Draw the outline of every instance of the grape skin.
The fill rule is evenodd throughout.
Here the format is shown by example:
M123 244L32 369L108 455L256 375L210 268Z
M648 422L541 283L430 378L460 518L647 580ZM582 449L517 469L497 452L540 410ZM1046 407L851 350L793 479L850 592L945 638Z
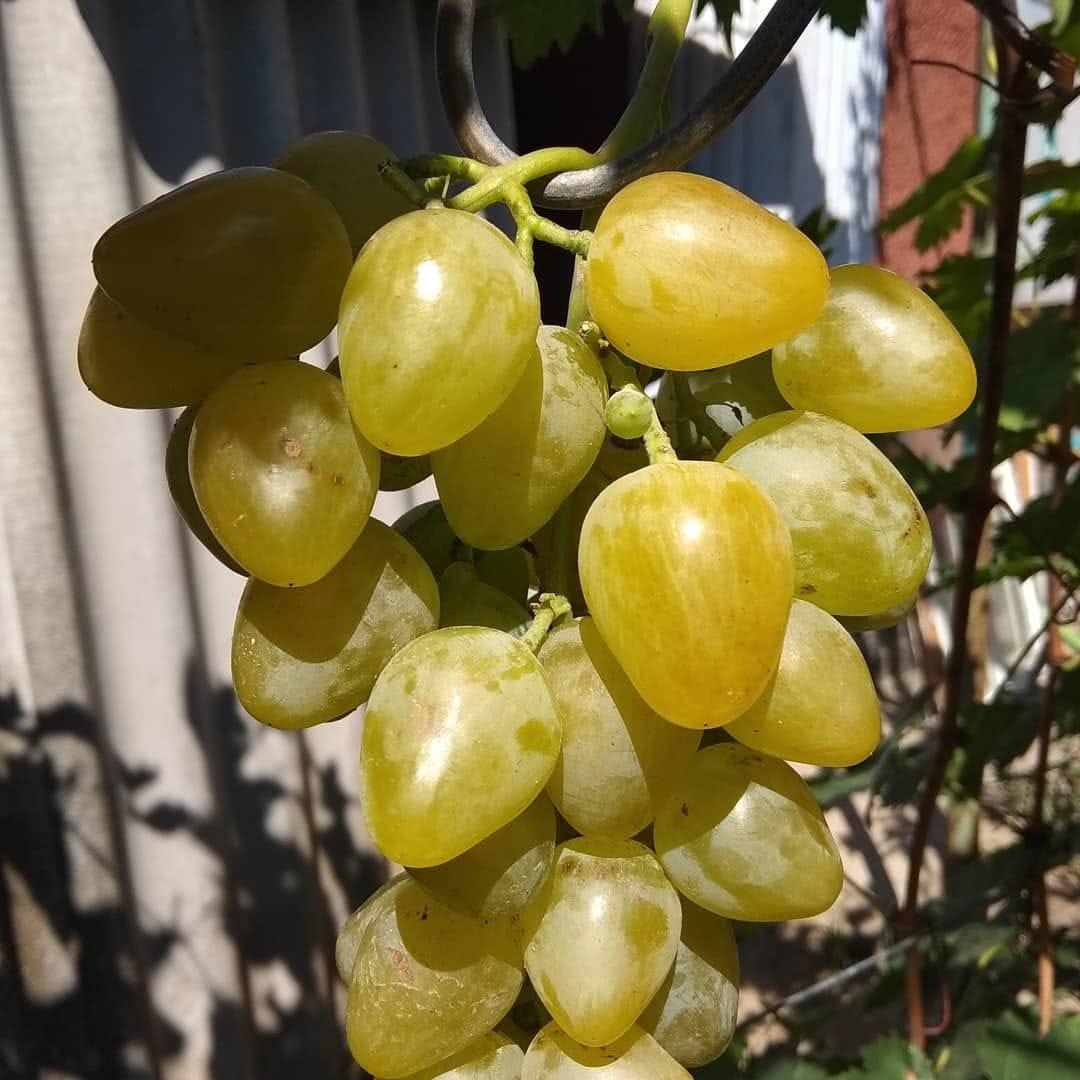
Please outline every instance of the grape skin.
M519 636L527 629L530 619L525 608L503 592L479 579L476 568L470 563L453 563L447 568L439 582L440 608L440 627L467 626L478 626L501 630L514 636Z
M520 1080L521 1069L524 1058L523 1050L510 1039L494 1030L458 1052L430 1067L408 1075L400 1080Z
M396 653L412 640L437 628L439 616L439 594L430 570L404 538L377 520L370 520L351 549L328 574L308 586L284 590L252 578L241 597L232 639L232 677L241 704L257 720L283 729L300 729L341 717L365 702L380 672Z
M480 424L509 396L535 350L539 321L539 296L535 278L510 241L488 222L462 211L429 208L398 217L383 227L366 244L349 275L340 303L339 338L342 378L352 414L360 432L380 450L403 456L419 456L451 444Z
M691 1080L690 1074L663 1050L654 1039L635 1025L611 1044L601 1047L586 1047L577 1043L554 1022L538 1033L526 1053L520 1080L647 1080Z

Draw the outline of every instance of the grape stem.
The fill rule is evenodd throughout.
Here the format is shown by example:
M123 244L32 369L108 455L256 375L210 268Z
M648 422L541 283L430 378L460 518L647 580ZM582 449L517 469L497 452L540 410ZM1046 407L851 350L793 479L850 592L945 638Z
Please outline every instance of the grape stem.
M542 644L552 626L558 619L572 614L571 604L564 596L554 593L545 593L540 595L537 602L533 605L534 615L529 627L519 640L535 654Z
M602 335L598 326L594 322L587 321L580 324L579 333L597 356L603 366L614 394L624 388L631 388L644 393L640 382L630 366ZM654 403L649 399L652 407L649 426L643 437L644 445L650 464L679 460L675 450L657 415Z
M444 177L432 177L422 185L418 183L395 161L389 160L379 164L378 172L383 181L420 209L444 205L443 199L436 193L444 181ZM429 186L435 179L439 184L433 189Z

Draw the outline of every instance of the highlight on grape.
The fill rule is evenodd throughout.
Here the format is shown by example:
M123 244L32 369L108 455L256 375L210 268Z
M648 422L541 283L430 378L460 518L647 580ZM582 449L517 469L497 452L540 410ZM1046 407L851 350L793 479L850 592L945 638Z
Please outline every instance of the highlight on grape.
M844 768L866 759L880 739L879 707L866 665L847 628L889 625L909 610L930 561L928 518L900 474L866 434L942 424L966 409L976 389L971 356L940 310L912 284L873 266L829 268L803 234L721 182L680 172L659 172L629 183L604 207L591 233L554 226L529 203L527 166L492 167L442 154L397 163L390 149L358 133L328 132L306 138L271 168L232 169L193 181L117 222L100 238L77 359L83 381L103 401L125 408L183 407L166 452L166 478L181 518L211 553L247 581L236 617L231 663L237 696L252 717L275 728L306 729L367 706L359 762L364 820L375 845L403 870L350 916L337 939L336 966L348 990L347 1037L356 1061L377 1078L510 1078L679 1077L723 1054L735 1028L740 968L731 923L813 917L834 903L844 878L837 846L808 786L789 762ZM569 326L541 325L532 241L558 243L578 256L579 278ZM431 475L440 495L390 526L370 517L377 490L403 490ZM336 327L341 358L324 371L298 359ZM518 223L515 242L476 214L499 199Z

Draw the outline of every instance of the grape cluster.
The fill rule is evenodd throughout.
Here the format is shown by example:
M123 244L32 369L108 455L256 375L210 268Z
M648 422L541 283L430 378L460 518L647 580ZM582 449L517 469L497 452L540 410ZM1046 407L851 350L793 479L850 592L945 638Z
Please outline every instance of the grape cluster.
M730 921L770 921L813 916L833 904L843 881L838 849L806 783L788 762L843 768L865 759L880 738L878 699L849 630L894 623L911 607L931 556L928 521L900 473L864 434L940 424L961 412L974 396L974 366L959 336L922 292L882 269L848 265L832 272L805 236L730 188L703 177L667 172L632 182L603 209L583 266L590 321L570 328L541 325L538 287L523 252L480 216L438 204L419 208L379 173L391 152L364 136L329 132L304 141L273 167L229 170L192 182L111 226L93 251L97 282L78 346L82 379L105 402L139 408L184 406L166 452L166 478L183 519L220 561L249 577L234 625L232 669L240 702L260 722L300 730L366 706L360 761L364 820L378 849L404 869L351 916L338 937L336 964L348 988L347 1035L356 1060L378 1078L676 1078L722 1054L735 1026L740 972ZM389 527L370 517L377 489L404 489L432 473L440 497ZM341 361L323 371L296 359L336 327Z

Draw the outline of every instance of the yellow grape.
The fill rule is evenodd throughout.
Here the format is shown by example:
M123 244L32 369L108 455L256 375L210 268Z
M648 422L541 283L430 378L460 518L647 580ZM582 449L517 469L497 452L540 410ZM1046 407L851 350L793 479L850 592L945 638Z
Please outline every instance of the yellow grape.
M787 764L730 742L701 749L658 815L653 827L656 850L667 873L682 894L708 911L742 921L780 921L817 915L834 903L844 879L837 847L820 810L804 780Z
M358 132L331 130L310 134L289 148L275 163L275 167L302 178L325 196L336 210L346 229L354 256L375 232L390 220L414 209L413 204L379 176L379 164L397 159L392 151L379 141Z
M727 725L726 731L741 743L762 753L790 761L833 767L851 766L865 759L877 747L881 728L880 711L875 687L863 656L849 634L833 617L817 606L797 599L793 602L778 669L763 694L745 713Z
M892 432L943 425L961 414L975 397L976 375L973 360L964 340L933 300L913 284L884 268L866 265L848 265L833 269L828 299L816 321L790 340L773 349L773 368L779 387L792 406L831 415L862 432Z
M493 1030L460 1051L430 1067L410 1074L401 1080L519 1080L524 1056L523 1049L508 1037Z
M811 412L789 411L760 419L737 434L723 449L718 458L756 482L772 498L790 528L795 555L796 594L836 615L873 615L903 602L916 592L928 568L933 547L929 525L917 498L891 462L864 436L838 420Z
M236 369L253 359L249 352L218 353L186 340L163 333L127 312L96 286L87 307L80 332L77 353L80 376L93 394L109 404L127 408L164 408L198 403L215 386Z
M820 252L802 233L737 191L717 181L698 175L671 172L648 175L624 187L605 207L595 229L588 256L585 283L588 307L607 337L621 351L642 364L664 369L692 371L721 366L759 353L787 339L811 323L825 303L830 273Z
M889 608L871 615L859 616L839 616L838 620L850 633L856 633L886 629L900 624L912 613L918 600L918 590L908 598Z
M520 543L546 523L593 464L605 435L604 411L608 385L598 359L580 336L563 327L541 326L536 349L512 392L493 414L457 442L431 455L435 480L448 521L456 534L469 544L482 549L504 549Z
M469 213L447 209L427 209L400 216L387 224L365 245L350 274L341 301L339 327L342 377L352 413L360 432L382 451L414 457L447 446L477 426L506 400L535 351L539 317L539 294L533 274L507 237L489 223Z
M584 594L601 636L644 700L668 721L697 729L723 725L743 712L761 694L779 659L793 588L791 543L786 526L769 498L753 483L734 470L711 462L684 461L657 464L619 479L599 495L588 512L580 535L579 568Z
M244 589L232 638L232 677L241 704L254 718L278 728L299 729L341 717L366 701L380 672L403 646L438 626L439 594L428 566L400 535L372 518L344 558L323 578L307 586L284 590L253 578Z
M561 723L538 661L524 645L503 632L484 628L464 627L438 630L412 642L391 660L375 684L366 711L361 756L363 814L374 842L388 858L411 867L428 867L449 861L506 824L527 807L542 790L555 765L561 740Z
M441 612L439 625L443 627L466 626L478 626L496 629L518 636L526 630L530 620L529 614L523 606L498 589L479 579L476 568L469 563L453 563L447 568L439 582L440 608Z
M520 1080L691 1080L690 1074L669 1055L652 1037L635 1025L607 1046L594 1047L579 1045L553 1022L538 1033L526 1053Z
M198 409L190 441L189 466L192 484L201 512L226 551L255 577L278 586L308 585L331 570L354 544L368 518L378 488L379 454L354 431L339 382L321 370L295 361L275 361L243 368L217 387Z
M214 535L198 506L191 483L188 462L190 437L197 409L190 405L180 416L175 423L166 447L165 464L166 479L175 507L188 528L204 547L224 565L238 574L246 575L246 571L228 554Z
M520 954L508 920L477 920L455 913L430 897L405 874L369 900L365 927L350 972L345 1026L350 1048L357 1062L372 1074L393 1080L433 1065L463 1049L490 1030L511 1007L523 982Z
M294 356L320 342L334 326L338 303L353 258L345 228L330 202L306 182L280 170L254 167L228 170L197 179L166 194L117 222L101 236L93 252L94 272L101 287L116 303L157 329L217 351L267 358Z
M641 831L655 816L656 810L697 750L701 732L666 722L643 701L599 635L591 617L559 624L547 637L538 654L563 721L563 745L556 768L548 782L548 792L563 817L585 836L626 839Z
M661 985L676 956L681 918L678 897L652 851L633 841L578 838L558 846L549 880L537 900L521 917L526 969L537 993L559 1026L578 1042L594 1047L610 1043L626 1032Z
M516 914L529 904L543 884L551 865L555 846L555 814L548 796L541 794L525 810L506 825L450 861L433 867L412 869L411 874L423 888L448 907L467 915L484 918L494 918Z
M382 902L380 898L386 893L397 886L405 875L399 875L380 886L362 905L352 912L340 929L335 942L335 965L340 978L347 988L351 981L352 970L366 931L374 916L382 910Z
M661 987L638 1020L638 1025L652 1036L680 1064L687 1067L699 1067L713 1061L723 1053L734 1033L737 1019L740 976L738 953L730 925L726 920L699 907L681 896L682 928L675 963Z

